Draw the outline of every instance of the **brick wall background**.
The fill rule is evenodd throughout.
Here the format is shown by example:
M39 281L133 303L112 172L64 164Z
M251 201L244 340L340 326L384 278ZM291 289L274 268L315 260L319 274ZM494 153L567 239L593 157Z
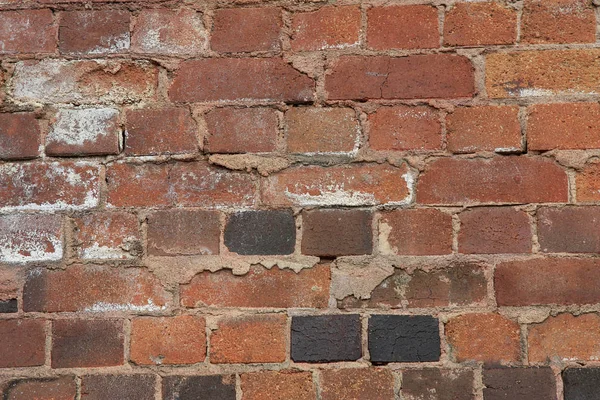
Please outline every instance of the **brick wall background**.
M600 49L597 45L597 6L590 0L425 1L334 0L0 0L0 386L5 400L260 400L497 400L569 400L600 399L600 206Z

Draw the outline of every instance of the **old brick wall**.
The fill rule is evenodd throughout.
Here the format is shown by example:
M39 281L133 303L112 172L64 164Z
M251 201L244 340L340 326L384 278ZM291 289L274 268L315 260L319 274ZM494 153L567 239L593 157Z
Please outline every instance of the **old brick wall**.
M0 0L0 388L3 400L437 400L561 400L600 399L600 109L600 49L597 45L597 6L590 0L517 0L493 1L407 0Z

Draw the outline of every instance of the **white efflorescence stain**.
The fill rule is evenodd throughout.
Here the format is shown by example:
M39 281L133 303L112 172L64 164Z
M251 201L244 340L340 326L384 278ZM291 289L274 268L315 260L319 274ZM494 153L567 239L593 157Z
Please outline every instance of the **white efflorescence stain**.
M82 146L87 142L95 142L99 138L110 134L112 126L115 126L114 121L118 116L118 110L110 108L89 108L87 109L63 109L58 112L56 122L49 133L46 139L47 143L58 143Z

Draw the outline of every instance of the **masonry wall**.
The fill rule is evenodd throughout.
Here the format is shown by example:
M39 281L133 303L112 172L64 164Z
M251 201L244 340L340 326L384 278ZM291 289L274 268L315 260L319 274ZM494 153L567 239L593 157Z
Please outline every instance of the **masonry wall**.
M129 0L0 0L0 386L5 400L213 400L468 400L567 400L600 398L600 206L600 50L597 46L597 7L589 0L455 1Z

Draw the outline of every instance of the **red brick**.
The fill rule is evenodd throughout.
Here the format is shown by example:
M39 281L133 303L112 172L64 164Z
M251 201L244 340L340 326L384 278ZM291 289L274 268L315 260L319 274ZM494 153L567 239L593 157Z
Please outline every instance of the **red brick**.
M142 245L139 230L139 224L137 216L134 214L123 212L96 212L94 213L82 215L74 219L75 229L74 237L76 242L78 257L85 259L128 259L134 257L141 256L142 252Z
M597 283L600 279L600 264L596 259L572 258L538 258L522 261L503 262L498 265L495 272L495 287L498 306L519 306L556 304L560 305L583 304L593 304L600 303L600 290Z
M278 58L214 58L183 62L176 73L169 91L169 98L175 102L196 102L230 100L261 99L274 101L301 102L312 101L314 94L315 84L312 79L296 70L290 65Z
M458 249L460 253L475 254L521 253L530 253L532 249L532 236L528 213L509 207L483 207L467 209L459 214L461 224L458 239Z
M57 29L53 21L53 16L51 10L47 9L34 10L6 11L0 12L0 54L31 53L51 53L55 51L56 47L56 33Z
M41 141L41 132L39 123L35 117L35 113L0 113L0 159L5 160L27 159L39 157ZM0 84L4 83L0 79Z
M341 56L333 66L331 74L326 77L325 88L330 99L352 99L356 100L375 99L459 98L464 97L471 97L475 94L474 81L474 71L471 62L465 57L447 54L434 54L430 55L415 55L397 58L382 56L365 57L361 56Z
M274 267L267 269L260 266L252 266L246 275L234 275L230 270L222 270L215 272L205 271L195 276L188 284L182 285L180 290L181 304L186 307L211 306L215 307L306 308L326 308L329 300L330 274L330 265L318 265L308 269L304 269L297 273L291 270Z
M581 169L576 175L576 196L578 202L592 202L600 200L600 164L592 161L592 162Z
M451 369L427 368L425 369L408 369L402 371L402 384L401 395L403 400L472 400L475 398L474 391L474 374L472 370L466 369Z
M454 153L469 153L481 151L510 152L522 152L521 129L518 117L519 109L515 106L477 106L475 107L463 107L457 108L451 113L447 115L446 121L448 150Z
M398 203L406 202L410 195L408 184L410 173L406 166L396 167L385 164L357 164L329 167L308 166L291 168L267 178L262 184L262 199L264 203L274 206L298 205L302 206L335 205L350 206Z
M596 314L589 313L576 316L569 314L560 314L554 317L550 317L541 323L530 326L528 334L528 358L530 363L547 363L553 361L596 361L600 356L600 317Z
M349 108L319 108L295 107L287 111L285 115L287 127L286 135L288 152L295 153L309 153L318 152L322 153L333 152L350 152L357 147L357 137L359 130L358 123L356 119L355 111Z
M7 320L0 320L0 353L3 355L0 358L0 368L24 367L39 366L44 364L45 360L45 320L35 319L11 319Z
M597 134L597 130L600 125L600 105L596 103L583 103L571 104L560 103L556 104L547 104L531 106L528 111L527 133L528 149L536 151L559 149L581 149L600 148L600 139Z
M263 7L259 8L221 9L215 11L213 19L213 29L211 39L211 47L214 51L221 52L242 52L265 51L278 51L280 47L279 37L282 26L282 14L281 9L273 7Z
M51 362L52 368L97 367L117 366L124 364L124 343L123 322L115 320L93 320L75 319L73 320L54 320L52 328L52 339Z
M334 48L344 48L358 45L359 41L359 34L361 22L361 13L358 6L325 6L316 11L300 13L295 13L292 18L292 25L291 46L293 51L299 51L322 50Z
M438 11L434 6L426 5L401 5L397 6L375 7L369 9L367 13L367 43L369 47L377 50L394 49L401 49L432 48L439 47L440 40L438 26Z
M58 215L32 214L10 214L0 216L0 262L11 263L37 262L42 261L48 262L61 260L63 256L62 216Z
M266 371L246 373L241 375L241 387L243 395L242 400L263 400L267 391L270 400L317 400L316 393L311 372L307 371L287 371Z
M445 326L445 332L450 348L451 356L456 362L477 361L488 363L507 363L520 361L520 328L518 323L497 314L465 314L451 319Z
M61 53L93 55L123 53L128 52L130 44L130 15L128 11L114 10L106 10L104 11L74 11L62 13L59 28L59 49Z
M189 315L159 318L147 317L140 317L132 320L130 355L131 361L138 365L193 364L204 361L206 354L205 319L200 317Z
M270 108L218 108L212 110L205 115L208 135L205 139L205 151L212 153L254 153L275 151L277 138L279 131L277 114L275 110Z
M9 386L5 389L4 394L6 400L75 400L77 395L77 389L75 379L69 376L65 376L54 379L50 378L26 379L9 382Z
M23 309L27 312L74 312L78 311L97 312L153 312L163 310L170 302L171 295L163 289L158 279L144 269L138 268L130 268L120 269L107 266L83 265L69 265L66 270L55 270L39 269L35 270L28 275L23 291Z
M369 144L371 149L400 151L409 150L435 150L441 148L441 125L438 113L432 108L425 106L417 106L413 107L401 105L390 107L382 107L368 117L369 129Z
M596 39L596 19L593 5L591 0L525 0L523 4L523 12L521 22L521 40L525 43L594 43Z
M169 189L169 174L170 166L166 164L154 165L156 164L142 164L142 165L122 163L116 163L108 166L106 174L106 180L108 188L107 201L108 205L116 207L133 206L148 206L157 207L170 205L172 201Z
M188 55L198 55L205 49L207 41L206 32L203 25L201 13L188 9L181 9L177 11L164 9L145 9L140 12L136 20L131 41L132 52L138 53L173 56Z
M217 329L212 332L210 340L210 357L211 363L221 364L234 363L281 363L285 361L286 355L286 343L285 332L287 328L286 316L281 314L268 314L264 315L250 315L238 317L226 317L220 320Z
M446 12L444 23L444 44L451 46L472 46L491 45L512 44L516 42L517 36L517 11L494 1L491 2L477 3L456 3L450 10Z
M212 211L190 210L166 210L152 213L147 218L147 231L148 251L149 255L196 255L219 254L220 228L219 213Z
M163 108L159 109L140 109L128 110L126 114L127 121L126 126L125 149L126 155L146 155L188 153L197 152L198 146L196 134L197 129L188 109L178 108Z
M452 215L433 209L407 209L383 213L379 221L380 248L381 252L401 255L439 255L452 253Z
M496 157L489 159L463 159L441 158L432 162L420 176L417 186L417 202L425 204L449 204L508 203L564 202L568 201L568 186L566 173L558 165L549 160L538 158L509 156L511 157Z
M600 233L598 230L598 224L600 221L600 207L596 206L579 207L573 206L568 206L563 208L552 208L546 207L540 208L537 212L538 222L537 226L538 238L542 252L560 253L562 252L571 253L600 253Z
M394 393L394 381L391 370L370 368L357 368L347 369L327 369L321 371L321 400L328 400L349 399L364 400L392 400L395 398Z
M371 254L373 249L372 218L371 212L362 210L321 209L317 210L304 211L302 215L302 229L303 233L301 247L302 254L324 257L329 257Z
M0 269L0 302L4 302L6 303L17 299L18 292L22 289L24 276L22 269L14 266L2 266Z

